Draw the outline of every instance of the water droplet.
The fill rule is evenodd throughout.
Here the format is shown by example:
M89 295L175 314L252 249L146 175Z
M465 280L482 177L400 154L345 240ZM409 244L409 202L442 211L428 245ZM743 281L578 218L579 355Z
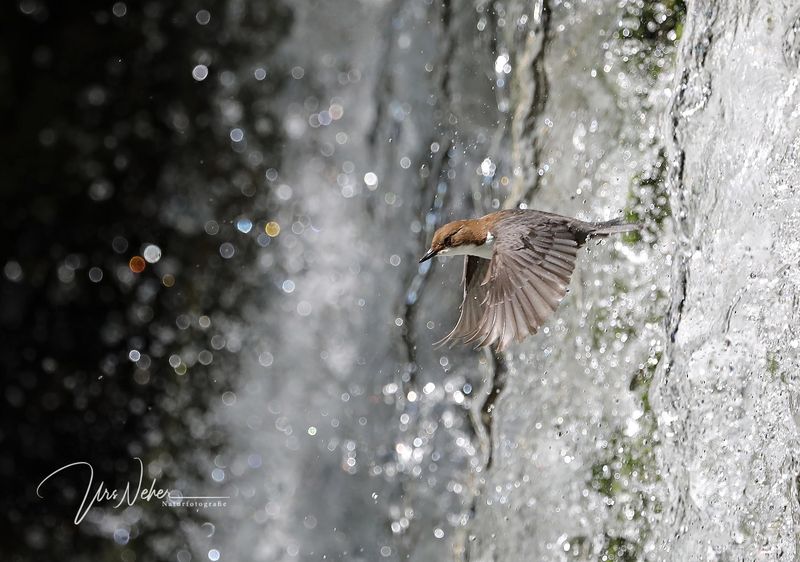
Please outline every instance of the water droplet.
M216 235L219 231L219 225L215 220L210 220L205 223L204 229L207 234L212 235Z
M211 16L210 11L203 9L196 12L196 21L201 25L206 25L210 22Z
M140 273L145 270L146 264L145 260L140 256L135 256L130 259L129 263L129 267L132 272L136 273Z
M130 538L130 533L128 529L122 528L117 528L114 532L113 536L114 540L117 544L124 545L128 543Z
M280 232L280 226L276 221L272 221L267 223L265 227L265 231L267 235L274 238L278 236Z
M152 264L156 263L161 259L162 253L160 248L153 244L151 244L146 246L143 252L143 257L147 262Z
M272 365L274 361L274 358L272 354L268 352L262 352L258 358L259 364L265 367L268 367Z
M205 80L209 74L208 67L204 65L200 64L194 67L192 71L192 75L195 80L199 82Z
M89 270L89 280L94 283L98 283L103 280L103 270L98 267L94 267Z
M221 244L219 250L221 256L225 259L229 259L233 257L235 253L235 247L230 242L226 242Z
M123 2L116 2L112 7L112 12L116 17L121 18L125 16L127 12L127 5Z
M4 273L7 279L14 282L18 281L22 279L23 273L22 269L20 265L17 261L12 261L6 262L4 269Z

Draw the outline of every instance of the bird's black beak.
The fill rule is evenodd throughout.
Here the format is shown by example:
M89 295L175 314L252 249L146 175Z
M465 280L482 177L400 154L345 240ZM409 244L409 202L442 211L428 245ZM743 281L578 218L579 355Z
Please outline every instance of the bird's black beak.
M437 252L432 249L429 249L425 254L419 261L419 263L422 263L428 260L429 260L437 254Z

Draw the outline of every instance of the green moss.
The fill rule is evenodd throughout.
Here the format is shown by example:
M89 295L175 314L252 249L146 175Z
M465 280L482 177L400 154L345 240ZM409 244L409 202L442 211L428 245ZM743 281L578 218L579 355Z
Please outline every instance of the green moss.
M613 436L608 445L609 456L593 465L591 473L590 488L610 499L616 498L624 492L632 492L630 501L639 505L632 506L637 514L641 512L648 502L648 498L643 494L637 499L632 497L637 494L632 483L649 483L651 479L648 469L653 463L653 444L649 436L639 439L630 439L620 433Z
M785 370L781 370L777 354L774 352L767 352L766 357L766 368L768 373L773 377L778 377L783 384L792 384L794 378Z
M626 293L630 291L630 287L624 280L620 279L614 279L613 284L613 291L615 295L620 294Z
M647 391L655 373L656 368L663 355L661 351L656 351L648 360L643 367L637 370L632 379L630 385L630 390L634 392L638 391L643 392Z
M607 545L599 560L603 562L635 562L640 560L640 546L623 538L617 537L607 537Z
M598 561L621 561L641 559L644 540L650 532L650 524L644 514L661 512L661 507L657 501L653 500L648 490L659 477L653 469L655 465L654 437L656 426L655 417L649 402L649 389L662 353L657 351L653 353L646 363L635 373L630 382L630 390L638 395L641 401L642 414L639 418L640 429L634 436L629 436L620 428L612 434L605 449L606 454L593 464L588 487L607 499L608 509L613 510L621 522L626 513L632 513L639 539L635 541L620 537L608 530L604 535L605 541L602 547L593 553Z
M663 0L657 1L646 0L639 2L631 2L627 4L630 13L637 14L640 23L638 31L635 35L638 39L650 43L657 44L676 41L680 39L679 27L681 32L686 14L686 5L684 0ZM674 35L670 35L670 31L674 31Z
M667 163L665 151L661 147L651 167L633 177L632 180L625 212L625 217L628 222L637 223L643 225L643 230L624 234L624 241L632 244L642 241L642 232L650 232L653 240L658 239L656 235L662 232L665 220L672 214L666 187Z
M569 551L570 557L574 559L585 560L594 555L599 562L633 562L641 560L641 546L636 542L620 537L604 534L603 541L598 550L592 551L592 543L587 536L573 537L568 540L570 546Z
M617 427L608 438L608 444L591 469L586 487L607 500L608 521L601 537L574 537L570 539L570 553L575 559L614 562L641 560L645 544L651 532L650 515L661 513L662 507L652 494L652 487L659 478L655 456L657 425L648 395L656 369L662 357L660 349L654 348L643 365L632 374L629 388L640 402L639 430L632 435L626 433L624 427ZM647 89L660 86L660 74L673 64L676 43L682 33L686 7L683 0L665 0L658 2L628 0L621 3L621 16L616 38L617 52L629 72L638 76L645 86L636 105L636 113L651 110ZM642 231L624 234L623 241L629 244L658 241L665 229L671 213L666 183L669 166L665 150L654 137L645 151L650 164L633 177L626 204L625 219L642 225ZM658 290L648 307L650 311L645 319L619 317L613 328L616 337L623 334L633 339L642 328L640 322L655 323L661 321L667 297L663 290ZM611 319L607 308L594 309L590 324L590 341L593 349L604 348L611 340ZM613 290L614 295L637 293L637 288L631 288L625 279L614 279ZM628 142L641 142L640 137L620 140Z
M779 364L774 353L768 351L766 359L766 364L767 370L770 374L774 376L778 372L779 368Z
M620 51L624 62L632 69L636 70L655 81L671 59L676 45L682 35L686 11L686 6L684 0L664 0L660 1L640 0L629 0L621 2L621 15L615 36L621 47Z
M680 40L682 36L684 25L683 19L676 24L675 28L676 42Z
M663 0L659 1L643 0L629 0L623 4L617 38L624 40L634 40L640 42L645 50L668 47L673 45L681 38L686 12L686 3L682 0Z

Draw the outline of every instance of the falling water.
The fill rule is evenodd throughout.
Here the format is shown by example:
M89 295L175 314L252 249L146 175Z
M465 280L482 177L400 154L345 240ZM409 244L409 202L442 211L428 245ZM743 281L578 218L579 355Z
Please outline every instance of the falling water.
M98 237L28 245L36 230L62 224L55 195L10 216L9 229L29 230L4 261L4 295L45 294L52 309L81 295L120 305L97 326L103 345L79 367L59 358L58 346L35 348L5 395L12 415L28 406L23 422L34 425L36 391L48 416L51 402L71 404L82 425L102 420L76 450L88 454L116 435L131 439L107 454L107 472L134 454L145 457L148 477L172 477L176 488L231 496L225 509L166 513L155 508L99 509L83 526L67 531L51 513L27 526L17 506L4 510L31 552L54 552L93 539L80 558L200 560L762 560L797 558L797 417L799 208L793 179L798 175L800 12L771 4L627 0L390 0L327 2L183 4L166 11L155 1L140 10L121 2L82 14L26 0L14 12L33 28L56 20L69 29L106 29L102 40L126 53L73 73L44 38L28 59L77 98L76 118L31 126L30 140L50 159L56 147L77 163L60 179L93 202L79 218ZM567 298L541 332L503 354L432 346L455 322L460 296L460 258L417 263L438 225L519 205L597 221L621 216L643 224L642 232L591 244L581 252ZM19 432L38 464L73 447L68 423L65 437ZM31 305L20 296L3 313L3 328L24 335ZM24 256L30 247L58 262L49 278ZM7 460L0 467L7 479L21 470ZM65 369L63 383L40 389ZM163 92L154 103L138 92ZM0 72L18 68L0 57Z
M661 442L657 455L665 500L655 535L662 559L751 560L798 559L798 487L798 279L796 273L800 248L797 235L800 214L795 183L798 173L798 32L800 22L797 8L763 1L741 6L698 3L689 10L679 56L677 87L669 110L670 198L677 235L665 353L652 391Z
M235 476L243 498L234 518L225 512L207 546L268 560L289 554L307 559L527 559L633 557L654 551L651 524L660 507L654 454L655 425L647 388L663 351L662 319L667 308L672 250L664 178L667 166L659 121L670 97L674 45L682 16L679 6L605 3L573 4L388 2L341 5L296 4L293 33L276 55L293 78L274 102L287 136L278 180L287 194L280 221L285 226L275 260L286 265L285 296L254 318L249 333L271 364L247 368L237 404L222 411L235 436L229 453L233 459L257 455L264 466ZM553 323L504 359L462 349L436 351L431 346L455 320L460 263L416 264L435 227L448 220L522 204L587 219L606 219L624 214L647 225L641 236L591 246L582 258L568 298Z

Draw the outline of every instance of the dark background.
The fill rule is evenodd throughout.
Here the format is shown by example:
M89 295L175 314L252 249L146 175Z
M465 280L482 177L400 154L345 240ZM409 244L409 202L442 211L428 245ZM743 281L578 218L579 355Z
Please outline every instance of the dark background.
M244 13L230 9L225 2L5 1L0 8L0 193L3 218L0 239L0 369L3 373L0 478L3 504L0 508L0 549L9 560L171 559L182 545L175 512L147 503L136 531L145 536L123 547L71 523L82 493L73 477L52 480L40 500L34 493L39 481L58 467L78 460L90 462L111 488L126 484L123 476L139 477L131 458L140 455L151 472L176 480L202 477L190 454L198 447L212 453L226 437L203 417L211 396L219 396L235 373L235 356L198 319L205 314L215 321L238 315L237 305L255 288L270 285L239 274L249 253L270 243L263 226L271 208L270 187L264 172L276 163L280 143L272 115L261 101L275 94L279 85L272 79L252 80L252 65L266 58L291 25L291 15L276 2L243 2ZM261 124L243 143L231 140L232 118L220 108L232 100L242 109L238 119ZM137 274L128 265L152 242L164 256ZM256 220L247 237L235 229L236 217L245 211ZM199 341L214 353L210 366L198 361L194 344ZM231 260L221 257L219 245L235 237L237 254ZM207 79L195 81L191 70L200 63L209 67ZM131 349L139 352L139 362L129 360ZM168 359L182 358L176 369Z

